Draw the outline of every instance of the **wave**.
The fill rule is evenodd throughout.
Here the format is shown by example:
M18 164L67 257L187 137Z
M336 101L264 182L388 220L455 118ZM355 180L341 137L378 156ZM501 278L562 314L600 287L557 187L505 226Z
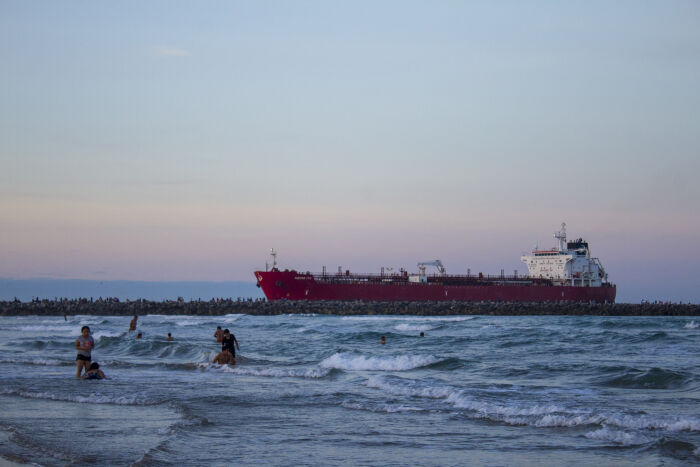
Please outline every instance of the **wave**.
M655 367L647 370L641 370L634 368L629 368L625 367L623 373L614 377L601 380L600 383L605 386L632 389L675 389L683 387L692 379L690 375L686 373L663 369Z
M359 410L368 411L376 413L389 413L412 412L418 412L425 411L425 409L418 407L402 405L401 404L397 405L384 404L372 405L346 401L340 404L342 407L353 410Z
M401 331L425 331L434 330L436 327L428 324L412 324L402 323L397 325L394 329Z
M29 360L24 360L20 358L15 360L5 359L0 360L0 363L9 364L31 365L44 366L75 366L75 361L69 361L53 359L46 359L36 358Z
M686 329L695 329L699 327L700 325L699 325L693 320L691 320L691 322L685 324L684 327Z
M142 394L118 395L120 396L93 393L85 396L81 395L61 394L57 394L46 392L27 391L17 390L2 390L0 394L17 396L25 398L51 400L69 402L96 404L131 405L135 406L154 405L161 403L161 401L154 401Z
M638 433L631 433L626 431L610 429L607 426L600 429L586 433L584 436L591 439L615 443L627 446L647 444L651 442L650 439Z
M357 354L340 352L342 353L336 353L320 362L318 365L324 368L331 368L349 371L406 371L423 367L434 364L441 361L441 360L431 355L410 355L379 357L380 356L366 356Z
M341 318L341 320L352 321L417 321L440 322L458 322L472 320L478 318L475 316L412 316L411 317L405 316L399 316L383 315L381 316L345 316Z
M571 427L597 425L603 428L611 426L631 430L664 430L674 432L700 432L700 418L671 416L631 415L616 413L601 413L571 409L555 404L545 404L521 405L517 403L499 403L477 399L468 394L465 390L441 384L428 384L396 377L377 375L369 378L366 383L368 387L378 389L391 395L439 399L457 409L466 410L470 418L484 419L514 425L526 425L536 427Z
M332 372L332 368L254 368L243 366L220 365L208 363L198 363L197 367L207 370L212 370L246 376L252 376L275 377L282 378L289 377L317 379L326 377Z

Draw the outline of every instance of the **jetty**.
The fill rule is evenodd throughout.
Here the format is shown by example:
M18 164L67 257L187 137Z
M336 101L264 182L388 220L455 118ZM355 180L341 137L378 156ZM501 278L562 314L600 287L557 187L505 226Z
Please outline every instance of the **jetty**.
M593 303L559 303L460 302L456 301L424 302L304 301L267 301L263 299L219 299L186 301L182 299L159 301L139 300L97 299L82 298L78 299L37 299L27 302L16 300L0 302L0 316L36 315L45 316L99 315L112 316L145 315L189 315L212 316L231 314L266 315L299 314L340 315L405 315L428 316L463 315L486 315L517 316L534 315L657 316L700 316L700 304L660 303L642 303L638 304L622 303L607 304Z

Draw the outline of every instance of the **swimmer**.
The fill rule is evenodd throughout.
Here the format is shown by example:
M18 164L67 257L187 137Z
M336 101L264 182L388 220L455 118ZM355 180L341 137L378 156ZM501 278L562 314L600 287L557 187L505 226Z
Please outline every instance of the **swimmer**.
M174 340L170 332L169 332L167 336L166 341L172 341Z
M91 360L91 351L94 346L94 340L90 335L90 328L84 325L81 329L81 336L78 337L75 342L75 349L78 351L76 359L77 365L76 378L80 378L83 370L88 371L88 365Z
M221 326L217 326L217 328L214 334L214 336L216 340L216 342L221 343L222 341L223 336L223 332Z
M142 337L142 333L139 331L136 337L136 339L141 339Z
M235 358L228 350L224 350L218 354L211 363L222 364L220 365L227 364L235 364Z
M424 332L420 332L420 337L424 337L424 335L425 337Z
M386 344L386 340L385 336L381 336L380 341L377 341L381 344L384 345Z
M136 329L138 317L139 316L134 316L134 317L130 322L129 328L129 332L137 330Z
M97 362L93 362L90 366L89 370L82 376L82 379L105 379L105 374L99 369L99 365Z

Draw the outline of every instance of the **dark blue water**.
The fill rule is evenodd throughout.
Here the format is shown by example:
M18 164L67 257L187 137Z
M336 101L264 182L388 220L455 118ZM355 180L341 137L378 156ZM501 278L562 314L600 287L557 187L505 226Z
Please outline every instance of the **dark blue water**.
M145 316L138 319L143 340L125 332L130 317L75 317L71 319L38 317L0 317L0 456L6 460L49 465L233 465L686 465L700 462L700 329L693 319L666 317L415 317L377 316L355 317L297 316L262 317L231 315L223 317L177 316ZM97 344L92 358L100 362L109 380L75 381L73 342L84 323L91 327ZM218 348L212 336L217 325L230 328L240 342L242 359L233 367L210 364ZM168 331L176 341L164 341ZM384 334L387 345L377 343Z

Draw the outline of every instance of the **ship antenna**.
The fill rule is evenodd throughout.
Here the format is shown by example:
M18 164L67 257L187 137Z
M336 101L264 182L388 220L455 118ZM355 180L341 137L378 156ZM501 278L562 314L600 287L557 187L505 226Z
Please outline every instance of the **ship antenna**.
M273 248L270 249L270 254L272 258L272 269L274 270L276 267L276 259L277 253Z

